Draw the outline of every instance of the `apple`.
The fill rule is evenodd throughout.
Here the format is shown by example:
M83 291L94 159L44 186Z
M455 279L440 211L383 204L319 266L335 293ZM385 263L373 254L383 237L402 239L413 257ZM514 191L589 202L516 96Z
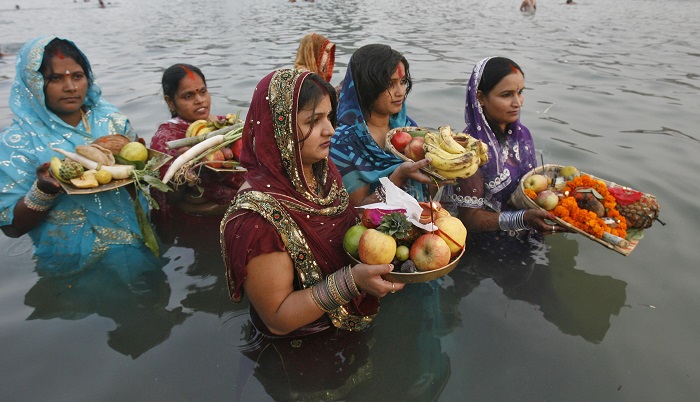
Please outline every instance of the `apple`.
M558 195L552 191L548 190L544 190L539 193L538 194L535 200L535 203L544 209L550 211L554 209L558 204L559 200Z
M450 249L452 258L459 255L464 248L467 236L467 230L465 226L459 218L449 215L437 219L434 223L438 228L437 234L446 242Z
M356 259L359 259L359 254L358 249L360 238L363 232L367 230L367 228L361 224L356 224L349 228L347 232L345 233L343 241L343 249Z
M445 266L450 262L451 254L450 248L443 238L436 234L432 233L427 233L420 236L413 244L410 250L410 258L414 263L419 271L431 271Z
M221 150L217 150L205 156L204 160L209 161L208 165L214 168L221 168L224 160L225 160L224 154Z
M361 235L359 240L358 249L359 258L363 263L371 265L388 264L392 262L396 253L396 242L394 238L375 229L366 229Z
M232 143L230 147L233 152L233 158L237 160L237 161L241 161L240 160L243 144L243 140L239 139Z
M525 189L529 189L533 191L537 194L547 189L548 185L548 179L544 175L534 174L525 179L523 185Z
M423 137L413 137L404 150L404 155L410 159L414 161L419 161L425 158L425 152L423 147L425 140Z
M408 133L403 131L399 131L394 133L391 139L391 143L395 149L399 152L403 152L408 144L412 140L412 136Z
M403 262L409 259L410 255L410 249L405 245L401 245L397 247L395 255L398 260L402 262Z

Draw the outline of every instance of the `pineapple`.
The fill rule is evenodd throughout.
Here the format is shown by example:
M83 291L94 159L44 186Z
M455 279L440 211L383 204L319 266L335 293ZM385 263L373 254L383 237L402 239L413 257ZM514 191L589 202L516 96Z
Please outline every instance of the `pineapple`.
M421 234L419 229L411 224L403 213L399 212L391 212L391 213L384 215L380 224L377 228L377 230L393 237L396 241L398 245L405 245L410 247L413 242Z
M630 204L623 206L618 203L617 208L622 216L626 217L628 228L647 228L651 226L653 222L658 216L660 211L660 207L655 197L648 194L643 194L640 199Z

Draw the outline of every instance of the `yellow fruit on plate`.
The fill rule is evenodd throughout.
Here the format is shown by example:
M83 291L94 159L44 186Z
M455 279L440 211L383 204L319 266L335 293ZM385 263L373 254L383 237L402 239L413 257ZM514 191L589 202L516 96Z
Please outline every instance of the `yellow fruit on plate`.
M108 171L103 169L99 169L95 174L95 178L100 185L103 185L108 183L112 181L112 174Z
M146 162L148 158L148 150L145 145L137 141L133 141L123 146L119 154L123 158L131 162Z

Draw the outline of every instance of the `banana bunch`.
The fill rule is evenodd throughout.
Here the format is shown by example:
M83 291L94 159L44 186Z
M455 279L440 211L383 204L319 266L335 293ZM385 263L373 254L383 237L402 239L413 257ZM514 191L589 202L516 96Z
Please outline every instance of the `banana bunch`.
M426 158L431 159L430 167L438 174L448 179L467 178L474 174L480 166L488 161L487 153L488 149L484 143L466 134L455 135L449 126L440 126L437 133L429 131L425 135L424 149Z
M205 135L211 132L222 128L226 126L230 126L241 122L241 121L236 114L229 113L223 118L210 117L206 119L197 120L190 124L185 135L187 137L192 137L201 135Z

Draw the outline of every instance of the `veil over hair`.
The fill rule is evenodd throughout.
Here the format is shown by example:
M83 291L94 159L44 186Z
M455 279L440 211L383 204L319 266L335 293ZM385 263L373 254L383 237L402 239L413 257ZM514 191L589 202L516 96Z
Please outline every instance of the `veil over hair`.
M534 144L529 130L517 120L506 127L506 138L501 144L489 124L477 97L477 92L487 64L494 57L487 57L478 62L474 68L467 87L464 118L466 123L465 132L487 144L489 160L487 164L479 168L482 173L485 187L484 201L486 205L495 211L500 211L502 205L507 199L500 193L509 188L513 181L510 170L506 166L511 151L518 163L515 167L518 171L517 177L521 177L536 166ZM510 194L510 190L503 193ZM495 150L502 150L496 153Z
M261 247L255 243L276 243L282 238L299 277L301 287L308 287L351 262L342 245L342 235L357 222L357 214L350 204L348 194L342 184L342 177L329 157L316 163L313 173L324 191L316 196L302 170L301 143L297 137L297 116L299 93L303 83L312 73L295 69L281 69L268 74L256 87L244 126L241 165L247 169L246 178L250 188L239 194L222 221L222 242L230 292L234 302L242 298L242 284L247 274L246 267L248 261L254 257L269 251L260 251ZM270 231L267 239L255 235L233 239L236 232L251 231L241 223L252 210L271 222L283 223L287 216L292 222L290 232ZM347 314L370 320L378 310L378 298L369 295L358 297L342 308ZM305 250L310 250L312 257L305 256ZM296 241L296 248L290 245Z

